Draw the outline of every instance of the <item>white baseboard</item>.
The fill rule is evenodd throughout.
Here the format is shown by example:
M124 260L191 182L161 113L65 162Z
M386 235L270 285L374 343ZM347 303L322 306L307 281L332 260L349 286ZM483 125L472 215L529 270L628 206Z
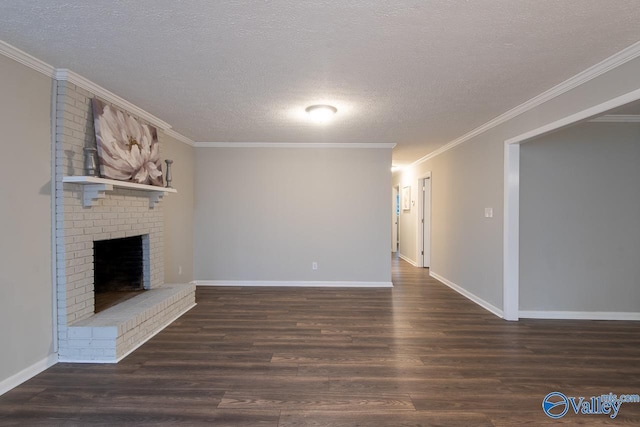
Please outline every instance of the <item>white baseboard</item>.
M640 321L640 313L634 312L594 312L572 311L532 311L524 310L519 312L519 318L544 319L571 320L606 320L629 321Z
M467 298L485 309L495 315L501 318L504 318L503 311L479 297L436 273L430 270L429 275L452 289Z
M192 282L198 286L211 286L246 287L320 287L343 288L386 288L393 287L392 282L371 282L349 281L247 281L225 280L196 280Z
M24 369L16 374L0 382L0 395L2 395L52 366L58 362L58 357L57 353L53 353L45 358Z
M405 261L412 265L412 266L417 267L417 262L409 258L401 253L398 252L398 257Z

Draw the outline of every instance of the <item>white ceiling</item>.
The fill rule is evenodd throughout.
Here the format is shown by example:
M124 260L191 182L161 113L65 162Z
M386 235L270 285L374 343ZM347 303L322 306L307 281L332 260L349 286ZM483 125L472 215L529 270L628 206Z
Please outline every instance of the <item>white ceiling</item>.
M234 0L220 1L138 0L124 1L0 0L0 38L53 66L70 69L130 101L172 125L175 130L196 141L229 142L282 142L397 143L393 161L399 164L412 162L450 141L640 40L640 0L318 0L311 2L296 0ZM340 110L331 125L320 126L304 121L303 108L314 103L331 103Z

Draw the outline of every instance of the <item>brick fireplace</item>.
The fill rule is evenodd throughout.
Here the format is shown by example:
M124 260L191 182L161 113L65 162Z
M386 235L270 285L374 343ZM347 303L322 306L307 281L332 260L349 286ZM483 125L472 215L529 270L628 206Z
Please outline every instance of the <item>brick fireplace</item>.
M94 241L93 257L94 271L94 312L97 313L135 296L149 288L149 267L148 234L122 238Z
M178 317L195 305L195 286L190 284L168 285L164 283L164 258L163 235L164 221L162 202L150 202L150 195L144 191L119 188L104 192L89 207L85 201L83 185L61 181L64 176L83 176L83 147L96 145L90 101L93 94L67 81L58 81L56 111L56 204L57 312L59 357L60 361L84 362L115 362L125 356ZM138 237L142 245L143 293L95 314L95 270L94 253L97 242ZM163 135L159 132L160 144Z

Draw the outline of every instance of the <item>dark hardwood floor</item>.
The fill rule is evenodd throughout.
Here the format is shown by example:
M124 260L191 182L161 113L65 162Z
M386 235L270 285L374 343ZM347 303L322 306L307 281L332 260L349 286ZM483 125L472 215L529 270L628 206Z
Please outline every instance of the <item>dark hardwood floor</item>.
M428 276L428 271L393 259L393 289L234 288L199 288L196 307L117 365L58 364L0 397L0 424L25 426L124 425L335 426L445 426L640 425L640 403L624 403L616 419L603 415L575 415L572 411L557 421L544 415L541 402L548 392L558 391L574 397L640 393L640 322L568 321L523 320L516 323L502 321Z

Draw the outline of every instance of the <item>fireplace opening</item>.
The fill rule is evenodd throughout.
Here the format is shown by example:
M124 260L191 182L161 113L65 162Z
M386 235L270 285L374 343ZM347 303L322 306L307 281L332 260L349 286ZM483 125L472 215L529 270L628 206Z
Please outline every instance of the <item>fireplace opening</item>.
M145 278L144 273L144 255L143 236L132 237L99 241L94 241L94 295L95 303L94 312L97 313L135 296L144 291Z

